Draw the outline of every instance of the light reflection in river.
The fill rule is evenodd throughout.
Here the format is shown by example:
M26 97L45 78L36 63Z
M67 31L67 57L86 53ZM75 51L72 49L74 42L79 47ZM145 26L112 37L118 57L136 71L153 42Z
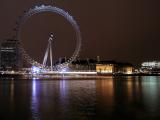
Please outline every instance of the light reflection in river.
M125 119L159 119L160 103L160 77L152 76L148 76L144 77L108 77L107 79L97 80L42 80L38 79L28 80L18 80L6 79L0 80L0 110L5 112L0 115L0 119L22 119L24 120L33 119L37 120L42 119L47 119L45 120L53 119L58 120L69 119L84 120L91 119L95 120L99 119L103 120L110 119L116 119L120 118Z
M14 100L14 80L11 80L10 91L10 95L11 99L10 99L12 103Z
M146 106L149 111L154 112L158 111L160 110L159 103L160 93L159 95L160 91L160 79L157 77L149 76L147 77L143 77L142 80L144 81L143 84L143 99Z
M65 101L65 100L67 92L68 86L66 80L61 80L60 83L60 93L61 99L64 103Z
M40 92L38 89L39 86L37 85L38 83L39 82L35 80L37 79L33 79L32 82L32 91L31 104L32 118L34 120L39 120L40 118L40 117L39 113L40 115L39 110L39 105L40 107L39 102L40 100L38 98L38 92Z

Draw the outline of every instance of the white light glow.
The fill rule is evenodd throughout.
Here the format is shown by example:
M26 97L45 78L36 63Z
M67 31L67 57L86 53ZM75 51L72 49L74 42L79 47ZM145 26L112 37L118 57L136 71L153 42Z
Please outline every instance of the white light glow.
M40 68L36 67L37 66L32 66L31 70L33 74L37 74L40 73Z

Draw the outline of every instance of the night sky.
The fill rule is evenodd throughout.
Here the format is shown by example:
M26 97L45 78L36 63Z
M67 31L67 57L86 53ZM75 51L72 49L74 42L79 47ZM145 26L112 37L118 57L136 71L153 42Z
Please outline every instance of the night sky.
M75 19L80 27L81 32L82 36L82 50L80 53L80 58L95 58L100 55L101 59L121 61L134 63L135 64L150 60L160 60L160 6L160 0L1 0L0 7L0 39L12 38L14 35L13 29L17 20L19 16L23 15L23 11L28 9L33 6L37 4L51 4L61 8L70 13ZM54 60L55 60L59 57L67 57L71 56L74 50L75 42L75 33L72 28L70 24L62 17L58 15L49 13L42 13L32 17L27 21L25 25L21 26L22 30L21 39L27 52L35 59L41 62L47 45L47 40L50 33L54 33L55 37L55 40L53 44Z

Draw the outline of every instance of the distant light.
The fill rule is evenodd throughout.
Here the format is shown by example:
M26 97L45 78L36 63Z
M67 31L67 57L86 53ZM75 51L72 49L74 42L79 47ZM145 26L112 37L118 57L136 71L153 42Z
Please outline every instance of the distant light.
M127 71L126 75L127 74L132 74L132 71Z
M68 68L65 68L61 69L60 73L64 73L69 72Z
M144 62L143 61L142 66L146 67L150 66L148 67L160 66L160 62L158 61L154 61L150 62Z
M32 66L31 71L33 74L36 74L40 73L40 68L35 66Z

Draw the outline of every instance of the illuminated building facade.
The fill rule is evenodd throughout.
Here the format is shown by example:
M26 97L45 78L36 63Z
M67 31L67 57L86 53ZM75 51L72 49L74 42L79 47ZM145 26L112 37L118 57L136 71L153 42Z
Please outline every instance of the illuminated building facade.
M113 61L101 61L100 63L96 64L96 69L97 73L110 74L132 74L134 69L133 65L129 63L120 63Z
M115 72L115 68L116 62L112 61L101 61L97 63L96 66L96 72L99 73L103 73L106 74L104 73L109 74L113 74Z
M131 66L124 66L120 68L119 67L118 73L127 74L132 74L133 72L133 67Z
M160 73L160 62L158 61L152 61L150 62L143 62L141 65L141 72L144 73L152 73L150 74L155 73Z
M158 61L153 61L151 62L143 62L142 65L143 68L160 68L160 62Z
M99 73L113 73L114 71L114 65L112 64L96 64L96 71Z
M8 39L3 41L2 41L0 49L0 61L1 69L4 70L17 69L19 68L21 64L20 63L20 58L21 58L20 56L19 49L18 45L19 47L19 42L16 40L12 40Z
M134 68L132 64L128 63L121 63L114 61L102 61L98 59L77 59L77 60L72 62L72 64L69 64L69 69L72 71L90 71L97 72L99 74L111 74L109 75L114 74L132 74L134 70ZM65 61L64 58L59 61L61 62L56 62L57 64L62 63Z
M122 74L133 74L134 68L132 64L128 63L118 63L117 62L116 67L115 73Z

